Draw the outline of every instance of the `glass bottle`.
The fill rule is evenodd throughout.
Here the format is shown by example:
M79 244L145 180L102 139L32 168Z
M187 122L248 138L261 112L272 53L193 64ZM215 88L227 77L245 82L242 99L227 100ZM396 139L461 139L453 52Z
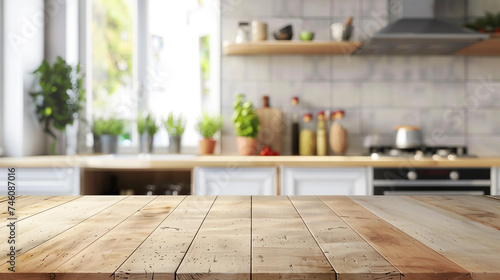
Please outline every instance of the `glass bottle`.
M239 22L239 26L237 31L236 40L235 40L238 44L242 43L246 43L250 41L250 30L249 23L247 22Z
M329 141L330 147L333 153L337 155L342 155L346 153L347 147L347 131L344 126L342 119L344 118L345 112L342 110L333 112L331 114L332 123L330 127L329 136Z
M292 155L299 155L299 119L298 104L299 100L298 97L293 97L291 103L292 107L291 112L292 110L292 132L291 139Z
M319 111L317 115L316 147L316 154L319 156L326 156L328 152L327 141L326 127L325 116L324 111Z
M314 124L312 120L312 114L307 113L303 115L303 121L301 127L300 135L299 140L299 154L303 156L308 156L315 155L316 149L316 141L315 128Z

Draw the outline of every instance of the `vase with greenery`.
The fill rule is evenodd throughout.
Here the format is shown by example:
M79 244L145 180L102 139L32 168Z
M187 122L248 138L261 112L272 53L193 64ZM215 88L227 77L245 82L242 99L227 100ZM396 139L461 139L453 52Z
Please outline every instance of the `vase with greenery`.
M203 137L203 140L200 140L199 145L200 150L200 154L203 155L213 154L216 142L213 137L217 133L222 129L223 121L221 115L210 115L204 112L197 122L195 126L196 131Z
M148 138L148 152L151 153L153 152L154 137L157 132L159 127L158 126L156 122L156 120L152 114L148 114L148 115L145 122Z
M176 117L171 112L165 122L164 120L164 125L169 135L169 153L180 153L181 147L181 138L183 133L185 129L186 123L185 119L183 119L182 114Z
M147 153L147 134L145 133L146 129L146 124L145 120L142 116L142 114L139 114L139 116L137 119L137 129L139 136L139 153Z
M111 154L117 153L118 147L118 136L124 132L125 122L126 121L112 117L108 119L99 118L94 121L92 131L94 135L94 152L98 153Z
M474 21L465 24L465 27L476 30L483 33L500 33L500 12L496 13L488 12L487 11L483 17L476 18Z
M80 71L80 65L72 66L67 64L65 60L58 56L53 65L44 60L40 66L33 72L38 78L39 90L30 93L36 109L36 114L38 119L44 128L44 132L54 139L50 147L50 153L55 155L55 150L57 138L53 128L61 132L66 132L66 140L68 148L66 154L76 154L76 137L78 115L83 106L85 98L85 91L83 88L83 75ZM66 129L71 126L76 126L72 128Z
M237 137L237 145L238 151L240 155L254 155L256 150L257 135L260 130L260 121L251 101L245 100L245 96L242 94L238 94L234 103L233 104L234 112L232 118L235 128L235 133Z
M139 149L140 153L153 153L153 147L154 137L160 127L156 124L156 120L152 114L148 114L145 119L140 117L137 120L137 128L139 135Z

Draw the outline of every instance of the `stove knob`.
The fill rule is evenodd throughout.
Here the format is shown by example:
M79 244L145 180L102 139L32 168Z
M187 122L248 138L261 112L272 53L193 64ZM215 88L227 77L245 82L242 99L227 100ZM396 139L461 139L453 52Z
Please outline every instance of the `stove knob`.
M409 171L407 174L408 179L413 181L414 180L418 179L416 178L418 177L416 172L414 171Z
M458 180L460 177L459 173L456 171L451 171L449 174L450 179L456 181L454 180Z

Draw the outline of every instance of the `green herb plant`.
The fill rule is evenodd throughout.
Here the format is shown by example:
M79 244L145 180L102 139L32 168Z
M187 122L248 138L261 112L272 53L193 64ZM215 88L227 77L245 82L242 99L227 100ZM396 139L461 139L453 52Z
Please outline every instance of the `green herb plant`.
M235 128L235 133L237 136L255 138L260 130L260 121L251 101L245 101L245 97L243 94L239 94L236 96L236 100L233 104L234 112L232 118Z
M495 14L496 13L486 12L484 17L482 17L478 18L472 22L465 24L465 28L466 27L479 31L484 32L499 32L500 24L500 12Z
M223 121L221 116L219 115L214 115L212 116L204 112L201 117L197 122L195 126L196 131L202 136L205 138L213 138L214 135L222 129Z
M182 114L177 117L174 116L173 113L169 113L167 120L163 123L170 137L179 137L183 134L185 129L186 123L182 116Z
M112 117L113 118L106 119L100 118L95 120L93 124L93 127L92 132L96 135L119 135L123 133L124 131L125 125L125 121L123 120Z
M58 56L56 60L53 64L49 64L45 59L42 63L33 73L38 77L39 81L40 89L30 93L35 105L37 118L44 128L44 132L51 136L54 140L50 148L50 153L55 155L56 136L52 129L52 127L59 131L65 131L67 125L72 125L74 120L78 118L78 112L82 109L85 98L85 91L83 88L83 75L80 71L80 65L74 66L68 65L64 59Z
M140 117L140 118L137 119L137 128L139 135L143 135L145 131L146 125L146 123L144 119Z
M145 124L147 131L148 135L153 136L157 133L159 127L158 126L154 117L150 114L149 113L146 119Z

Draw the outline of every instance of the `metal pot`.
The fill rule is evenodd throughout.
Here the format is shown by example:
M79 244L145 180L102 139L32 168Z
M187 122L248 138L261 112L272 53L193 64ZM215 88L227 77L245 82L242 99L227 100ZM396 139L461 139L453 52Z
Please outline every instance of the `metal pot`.
M395 144L396 148L402 149L409 148L413 148L422 146L423 140L422 134L420 128L415 126L398 126L394 128L396 132L395 139Z

